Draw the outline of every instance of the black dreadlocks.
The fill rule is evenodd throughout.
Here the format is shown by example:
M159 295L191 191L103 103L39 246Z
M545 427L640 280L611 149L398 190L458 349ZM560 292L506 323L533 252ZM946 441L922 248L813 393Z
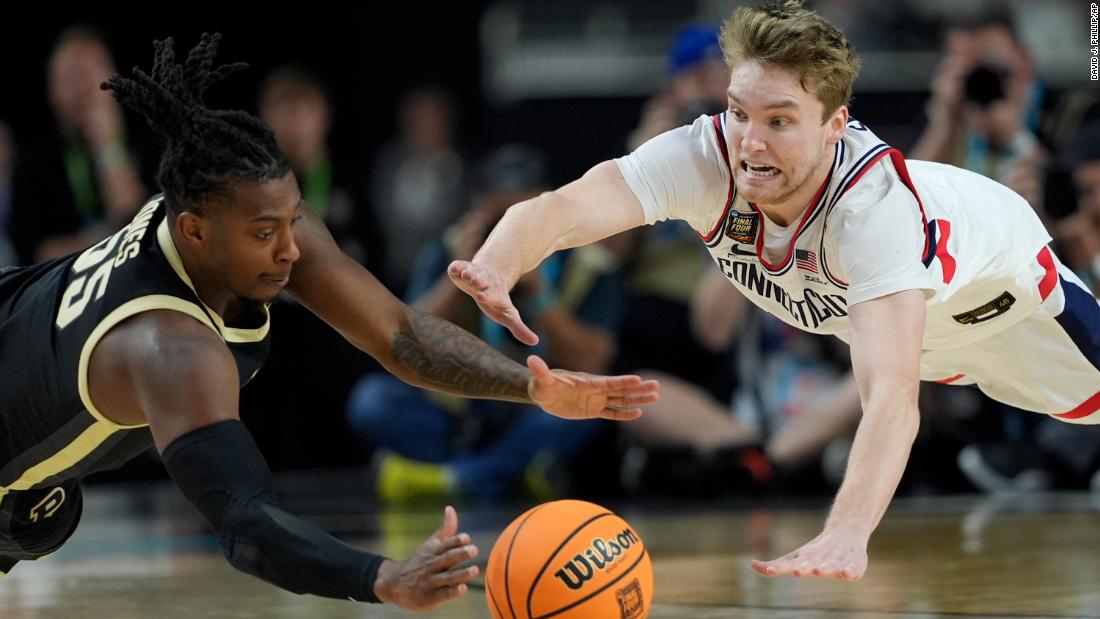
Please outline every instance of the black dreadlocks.
M153 129L167 138L167 147L160 161L157 180L173 216L185 211L202 213L201 205L206 199L224 197L231 182L238 180L261 182L283 177L290 171L289 163L277 145L272 132L263 122L241 110L209 110L202 101L203 94L209 86L246 67L245 63L226 64L210 70L221 35L204 33L199 43L192 49L183 65L175 62L173 38L153 42L155 53L151 76L134 66L132 79L116 74L100 87L111 92L120 103L141 113Z

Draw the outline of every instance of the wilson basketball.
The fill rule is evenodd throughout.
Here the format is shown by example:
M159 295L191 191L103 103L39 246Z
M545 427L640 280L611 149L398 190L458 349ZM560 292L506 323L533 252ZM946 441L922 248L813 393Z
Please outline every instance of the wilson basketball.
M583 501L561 500L538 505L513 521L498 538L491 551L486 572L486 596L491 613L495 619L639 619L647 616L652 598L653 580L651 561L641 537L628 523L604 507Z

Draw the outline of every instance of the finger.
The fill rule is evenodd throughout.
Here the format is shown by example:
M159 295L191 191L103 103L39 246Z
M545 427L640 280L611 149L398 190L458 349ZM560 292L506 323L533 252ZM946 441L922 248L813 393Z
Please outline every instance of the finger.
M473 277L474 273L470 262L462 260L455 260L450 263L447 272L449 277L456 286L465 291L470 292L475 291L469 280Z
M479 553L477 546L472 544L467 544L456 548L453 548L441 554L432 561L432 571L441 572L448 570L461 563L476 557Z
M536 381L537 382L551 381L554 377L546 362L536 355L529 355L527 359L527 365Z
M781 575L776 567L772 562L753 560L750 564L752 570L756 573L762 576L771 577Z
M463 595L468 592L468 587L464 582L456 585L440 588L433 591L429 594L429 599L428 604L425 608L430 608Z
M433 537L428 539L433 542L432 546L424 548L427 552L438 555L444 553L449 550L470 544L470 536L466 533L460 533L454 536L446 538L439 538Z
M516 339L525 344L533 347L539 343L539 338L519 317L518 311L513 310L512 316L507 317L503 324L512 334Z
M607 403L609 407L620 408L634 408L648 404L651 404L659 400L660 396L656 393L645 393L641 394L615 395L607 397Z
M433 575L429 579L432 586L439 587L452 586L467 582L476 576L479 572L479 568L475 565L470 565Z
M441 541L454 536L457 531L458 523L456 510L453 506L447 505L444 510L443 520L441 526L432 536L436 540Z
M630 421L636 419L642 415L641 409L622 409L604 408L600 414L600 418L617 421Z
M759 574L765 576L782 576L792 574L795 566L793 562L782 558L770 561L762 561L754 560L751 564L753 570Z

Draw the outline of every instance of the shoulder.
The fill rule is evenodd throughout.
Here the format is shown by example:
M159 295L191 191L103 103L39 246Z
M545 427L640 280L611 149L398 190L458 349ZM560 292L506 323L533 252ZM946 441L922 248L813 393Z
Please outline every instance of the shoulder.
M229 349L218 335L207 325L184 313L170 310L154 310L132 316L112 328L97 345L95 352L98 363L133 376L148 375L155 377L176 377L199 374L214 374L236 366ZM235 370L230 378L236 379Z

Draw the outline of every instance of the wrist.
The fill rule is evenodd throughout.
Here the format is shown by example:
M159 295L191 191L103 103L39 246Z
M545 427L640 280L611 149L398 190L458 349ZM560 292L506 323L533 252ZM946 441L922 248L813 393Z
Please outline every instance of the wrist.
M396 561L389 559L383 559L378 569L372 589L374 596L382 603L388 603L392 602L392 597L391 584L394 580L399 569L399 565Z

